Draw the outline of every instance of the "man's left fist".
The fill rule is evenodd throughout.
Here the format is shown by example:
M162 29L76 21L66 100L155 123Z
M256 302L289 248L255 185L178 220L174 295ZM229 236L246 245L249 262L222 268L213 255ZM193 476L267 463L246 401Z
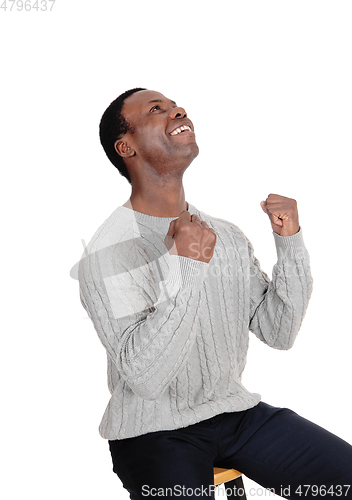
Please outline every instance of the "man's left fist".
M274 232L282 236L290 236L296 234L299 230L300 226L299 225L298 213L296 200L278 195L274 194L269 194L268 198L260 203L261 206L264 212L268 214Z

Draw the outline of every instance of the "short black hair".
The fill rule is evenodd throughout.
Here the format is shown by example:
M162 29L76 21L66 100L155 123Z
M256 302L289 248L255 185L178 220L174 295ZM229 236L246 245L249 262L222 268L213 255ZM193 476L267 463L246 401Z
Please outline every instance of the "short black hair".
M103 114L100 122L99 129L100 141L108 158L112 163L127 180L131 185L131 180L123 158L117 153L114 146L115 142L129 130L131 130L131 126L125 119L122 114L122 110L125 99L137 91L148 90L144 88L134 88L124 92L113 101L108 107Z

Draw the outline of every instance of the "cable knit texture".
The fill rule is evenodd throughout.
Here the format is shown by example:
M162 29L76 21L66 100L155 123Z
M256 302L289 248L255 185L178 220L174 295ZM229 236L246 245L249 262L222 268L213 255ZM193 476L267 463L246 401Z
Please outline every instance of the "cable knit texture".
M309 257L303 241L301 229L295 236L283 237L274 233L278 259L273 269L272 280L262 271L251 244L238 227L227 221L207 215L188 203L189 212L198 216L217 232L217 240L213 257L208 264L190 258L169 254L164 242L171 221L175 219L150 216L123 206L118 207L96 232L82 256L79 266L79 280L81 301L88 314L107 353L108 385L111 397L99 427L100 436L110 440L128 438L154 431L175 429L187 426L224 412L240 411L255 406L260 400L260 395L246 390L240 381L245 366L250 330L262 341L275 349L289 349L293 344L301 325L312 290Z

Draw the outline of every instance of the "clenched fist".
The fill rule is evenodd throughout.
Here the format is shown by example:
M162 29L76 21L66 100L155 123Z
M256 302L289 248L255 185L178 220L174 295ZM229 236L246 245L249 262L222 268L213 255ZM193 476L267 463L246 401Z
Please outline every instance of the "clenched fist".
M299 230L300 226L299 225L298 213L296 200L275 194L269 194L268 198L260 203L263 210L269 216L272 228L274 232L282 236L290 236L296 234Z
M170 254L175 254L208 263L211 259L213 255L217 237L215 231L211 228L195 214L191 215L189 211L185 210L180 214L178 218L174 220L170 223L169 230L164 240L165 244L168 249Z

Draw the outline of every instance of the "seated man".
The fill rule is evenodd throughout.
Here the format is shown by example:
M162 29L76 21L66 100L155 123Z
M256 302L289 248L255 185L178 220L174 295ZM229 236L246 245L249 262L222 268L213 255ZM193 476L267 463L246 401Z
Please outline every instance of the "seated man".
M107 156L133 187L130 199L115 210L94 235L80 262L79 279L81 300L107 352L110 399L99 428L100 435L108 440L114 470L134 500L149 496L167 498L214 498L213 466L235 468L259 484L289 498L312 498L323 496L352 498L352 447L344 441L286 408L277 408L262 402L259 394L249 392L240 381L245 366L250 330L262 341L276 349L292 348L306 311L312 288L308 254L304 244L295 200L271 193L260 205L270 218L278 258L271 281L261 269L251 244L239 228L230 222L207 215L186 201L183 185L183 173L199 153L193 126L184 109L158 92L137 88L126 92L113 101L103 115L100 125L100 138Z

